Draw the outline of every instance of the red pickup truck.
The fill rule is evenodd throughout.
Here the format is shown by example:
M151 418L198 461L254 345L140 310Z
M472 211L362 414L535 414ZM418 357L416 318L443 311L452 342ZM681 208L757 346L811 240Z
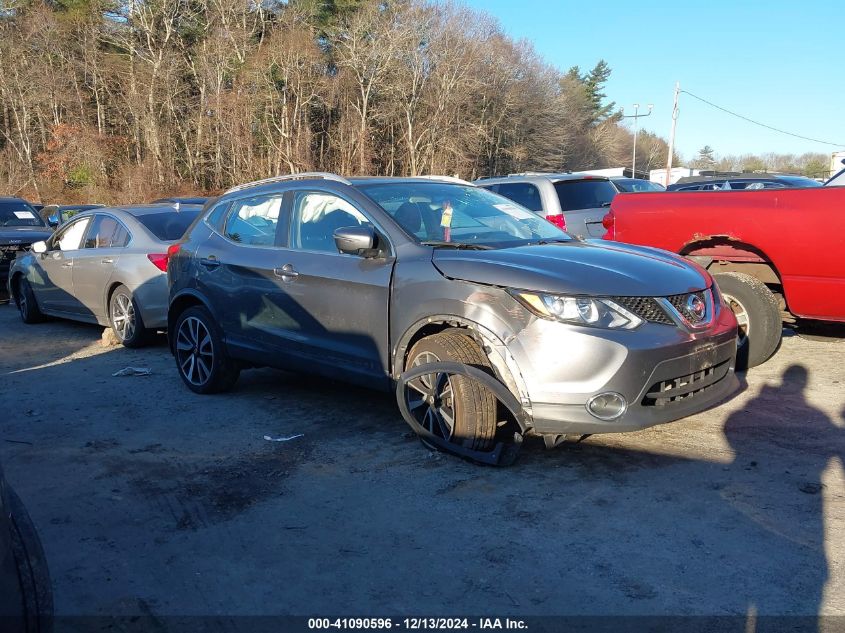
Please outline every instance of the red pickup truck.
M617 194L604 221L606 239L662 248L688 257L698 262L713 274L723 295L734 310L740 325L740 354L748 367L762 363L777 349L782 331L781 310L786 308L794 317L830 321L845 321L845 187L827 186L819 188L661 193Z

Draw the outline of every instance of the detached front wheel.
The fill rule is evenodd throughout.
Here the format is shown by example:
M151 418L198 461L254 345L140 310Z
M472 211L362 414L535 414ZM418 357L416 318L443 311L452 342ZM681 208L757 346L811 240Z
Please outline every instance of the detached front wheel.
M229 357L225 349L220 332L209 311L202 306L194 306L184 311L178 318L175 325L174 350L179 375L188 388L197 393L204 394L218 393L230 390L238 379L240 371L238 367Z
M497 400L490 390L468 377L441 373L423 375L408 382L405 391L406 403L411 414L420 425L431 433L447 441L474 450L487 451L493 444L497 427ZM490 364L484 353L470 337L455 331L447 331L421 339L411 348L406 365L406 370L437 362L455 362L473 366L486 371L490 371Z
M774 354L781 340L782 328L781 314L777 299L765 284L758 279L748 274L730 272L713 275L715 280L726 303L735 314L739 328L737 346L737 369L744 370L761 364Z

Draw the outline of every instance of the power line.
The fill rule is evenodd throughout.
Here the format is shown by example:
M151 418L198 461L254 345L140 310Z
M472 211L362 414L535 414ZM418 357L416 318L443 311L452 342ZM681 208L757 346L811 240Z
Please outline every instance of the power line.
M726 113L751 123L770 130L804 140L837 147L845 147L845 143L836 143L808 137L786 131L754 120L750 118L731 111L685 90L680 91L702 102Z

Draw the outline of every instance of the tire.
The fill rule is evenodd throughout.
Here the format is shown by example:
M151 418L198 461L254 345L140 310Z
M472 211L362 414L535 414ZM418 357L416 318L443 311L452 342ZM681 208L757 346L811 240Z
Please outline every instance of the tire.
M152 338L153 332L145 328L138 305L129 289L125 285L120 285L113 291L109 300L109 322L115 335L122 345L128 348L138 348L148 344Z
M44 551L36 529L26 509L15 492L8 488L9 511L12 521L11 548L23 596L24 620L24 631L36 633L47 633L52 630L53 606L52 584Z
M33 324L45 321L45 316L40 309L30 284L26 278L22 276L17 279L17 291L15 299L22 321L27 324Z
M737 370L744 370L758 365L766 361L777 349L781 341L782 329L781 311L777 299L764 283L752 276L744 273L729 272L713 275L725 301L735 313L740 326L737 355Z
M227 354L220 330L209 311L204 306L193 306L182 312L176 320L173 349L179 374L186 386L196 393L203 394L221 393L230 390L238 379L240 370L237 364Z
M488 450L493 444L497 427L497 400L490 391L474 381L463 376L424 376L409 383L409 387L418 391L429 390L445 396L440 407L435 407L433 402L428 405L421 404L412 412L424 427L435 434L474 450ZM456 362L474 366L485 371L492 373L489 361L474 340L458 331L447 331L420 339L411 349L407 357L406 369L427 363L438 362ZM451 429L448 419L451 415L452 420Z

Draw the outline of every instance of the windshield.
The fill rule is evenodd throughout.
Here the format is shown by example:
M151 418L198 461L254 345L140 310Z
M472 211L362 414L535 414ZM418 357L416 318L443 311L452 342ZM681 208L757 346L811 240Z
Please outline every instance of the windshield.
M617 191L610 181L605 179L586 179L582 180L563 180L553 183L559 199L562 211L568 211L609 207Z
M658 191L664 191L665 189L662 185L649 181L641 179L626 178L614 180L614 184L623 192L635 192Z
M825 184L824 186L845 186L845 169L843 169L829 180Z
M23 200L15 201L0 201L0 226L9 227L43 227L44 225L34 208Z
M358 188L383 208L402 228L419 242L442 246L466 244L481 247L501 248L524 245L530 242L565 240L571 239L567 234L543 218L499 195L477 187L446 183L429 182L407 183L379 183L358 185Z

